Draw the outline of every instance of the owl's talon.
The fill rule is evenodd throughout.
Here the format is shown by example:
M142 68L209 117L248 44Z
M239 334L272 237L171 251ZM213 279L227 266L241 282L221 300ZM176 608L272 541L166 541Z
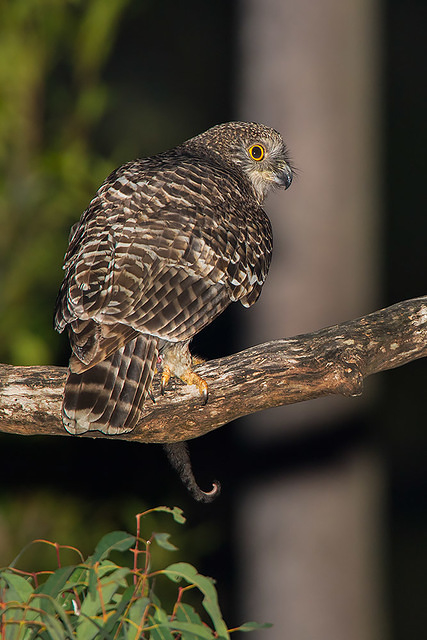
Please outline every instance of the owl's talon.
M204 407L207 404L209 396L209 392L208 385L204 379L199 376L198 375L199 380L196 384L199 390L199 392L202 397L202 403Z
M167 385L171 376L171 370L170 368L166 363L163 368L161 379L160 389L161 395L165 395L165 388Z
M206 381L200 376L194 372L189 368L181 377L180 375L181 380L187 384L194 385L198 388L199 392L202 397L202 401L203 405L206 405L208 398L208 385Z

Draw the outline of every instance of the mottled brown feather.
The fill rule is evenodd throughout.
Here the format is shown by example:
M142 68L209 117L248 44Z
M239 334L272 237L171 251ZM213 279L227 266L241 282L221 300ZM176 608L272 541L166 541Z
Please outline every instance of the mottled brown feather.
M271 260L272 236L270 223L261 205L266 194L273 186L289 186L292 175L283 141L276 131L254 123L228 123L213 128L165 153L127 163L111 173L102 185L77 224L72 228L64 264L65 275L56 303L55 324L58 331L68 330L72 351L63 407L64 425L73 434L95 429L108 433L128 431L137 424L154 374L157 358L173 343L186 343L231 303L239 300L246 306L253 304L260 294ZM250 158L248 149L254 142L263 144L267 152L260 164Z

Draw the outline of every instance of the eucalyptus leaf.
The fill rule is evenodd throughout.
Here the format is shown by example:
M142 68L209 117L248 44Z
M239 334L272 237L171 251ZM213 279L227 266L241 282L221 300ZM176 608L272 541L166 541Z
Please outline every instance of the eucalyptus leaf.
M140 597L131 604L127 614L126 621L128 622L126 640L140 640L141 634L140 626L147 609L150 605L150 600L146 597Z
M161 571L172 580L177 582L184 578L189 584L197 586L204 596L203 601L203 605L210 617L214 626L216 632L219 638L229 639L229 634L221 613L218 602L217 592L214 586L214 581L210 578L203 576L190 564L181 562L173 564Z
M54 598L66 587L68 581L75 571L76 567L74 566L70 566L57 569L54 573L50 575L46 582L41 585L36 589L36 593L48 595Z
M134 594L134 586L132 585L127 588L123 594L122 597L115 610L108 618L103 627L103 630L108 633L113 633L117 624L122 620L124 612L129 606L131 601Z
M50 620L51 626L57 627L58 622L57 617L62 623L61 628L62 630L62 624L67 633L66 637L73 638L73 629L69 618L64 610L62 601L43 594L35 594L30 602L34 615L33 620L38 620L40 616L41 621L46 624L46 619Z
M6 569L0 572L0 587L3 587L2 582L7 583L3 594L3 598L5 602L15 601L23 603L28 601L34 590L28 578L24 578L24 577Z
M182 622L190 622L196 624L203 625L202 621L198 613L194 609L193 607L181 601L176 609L176 619Z
M168 619L166 613L161 609L156 609L156 610L153 616L149 616L149 623L153 626L150 630L150 640L174 640L174 636L168 626Z
M134 544L136 540L135 536L123 531L115 531L107 534L103 537L97 545L94 553L91 557L92 562L95 563L100 561L106 557L113 551L121 551L119 552L127 551Z
M170 535L169 533L154 533L153 536L158 545L166 550L170 551L174 551L179 549L169 541Z
M159 506L149 511L160 512L165 512L171 514L173 518L177 523L182 524L186 522L186 519L181 508L177 507L173 507Z
M83 614L81 614L83 617L81 623L77 628L77 632L75 636L77 640L115 640L113 635L106 631L96 619L87 617Z

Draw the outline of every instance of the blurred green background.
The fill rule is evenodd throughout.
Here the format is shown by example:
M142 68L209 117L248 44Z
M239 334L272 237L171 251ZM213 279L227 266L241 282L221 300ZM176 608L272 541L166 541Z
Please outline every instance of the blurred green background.
M216 123L234 118L235 26L237 2L216 1L90 0L1 0L0 13L0 363L67 365L68 340L52 330L52 311L62 275L61 268L70 226L77 220L105 176L121 162L167 149ZM157 504L179 504L190 517L191 528L180 542L188 561L203 561L201 569L218 577L229 624L234 624L232 531L233 491L208 508L192 504L165 461L160 447L84 439L24 438L2 435L0 441L2 452L0 498L0 564L5 564L31 538L44 537L77 546L88 553L102 534L116 526L133 530L135 513ZM427 228L425 188L427 129L425 118L427 87L421 69L425 74L427 10L422 2L401 3L390 0L383 4L384 34L383 105L383 204L387 215L384 226L384 305L425 293L425 243ZM423 606L422 589L408 595L407 584L426 585L427 483L425 420L426 362L417 362L400 374L385 373L377 436L389 477L388 514L391 535L387 566L390 587L389 600L397 636L410 614ZM217 475L226 479L251 474L250 460L244 463L227 429L191 446L201 485ZM214 333L208 331L198 346L204 356L220 355ZM212 331L228 333L220 348L225 352L232 350L234 335L227 316ZM292 451L292 464L307 453ZM391 410L387 396L395 399ZM209 460L202 449L210 450Z
M61 277L61 266L70 226L75 222L104 178L114 167L130 158L152 154L171 146L227 116L229 112L227 76L224 72L228 53L226 43L216 55L193 57L194 48L202 50L205 37L216 38L218 29L225 30L229 16L225 3L190 3L189 12L194 21L205 24L204 30L195 30L190 22L185 23L180 7L172 2L162 4L124 0L54 1L19 0L0 4L0 114L1 210L0 266L2 279L0 306L0 361L18 364L44 364L64 361L62 341L51 331L51 309Z
M103 179L115 167L129 159L161 151L227 117L230 111L227 66L230 12L227 3L189 3L188 12L194 22L186 21L179 4L121 0L21 0L0 3L0 362L16 364L67 364L69 342L52 330L52 311L62 275L61 267L70 227L79 217ZM160 447L131 448L125 443L89 442L89 448L77 440L21 439L3 435L1 439L3 479L0 491L0 564L6 563L29 539L41 537L66 540L88 554L102 534L116 526L134 530L134 516L148 505L143 498L148 484L150 506L184 496L177 476L170 471ZM187 560L195 560L219 546L219 527L206 514L194 522L194 534L186 533ZM222 51L194 58L194 48L203 49L205 38L215 39L220 29L223 38ZM206 25L203 30L193 28L198 22Z

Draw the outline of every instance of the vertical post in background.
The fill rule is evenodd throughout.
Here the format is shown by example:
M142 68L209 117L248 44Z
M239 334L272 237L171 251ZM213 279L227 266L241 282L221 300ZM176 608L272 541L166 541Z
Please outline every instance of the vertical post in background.
M274 255L270 274L258 304L244 317L249 326L250 344L310 331L359 316L378 308L382 249L379 243L379 78L381 35L379 28L379 3L374 0L355 0L348 4L335 0L264 0L240 0L238 18L239 51L237 113L239 119L260 121L281 131L298 171L290 191L274 194L266 204L274 229ZM382 628L378 549L380 544L382 477L376 458L369 450L357 450L323 469L314 469L291 475L281 475L245 489L238 510L238 530L243 572L242 599L249 603L242 616L275 623L269 634L269 640L289 639L296 640L375 640L384 637ZM249 440L262 451L263 442L283 442L284 431L346 421L367 404L365 400L330 398L268 411L255 416L250 422Z

